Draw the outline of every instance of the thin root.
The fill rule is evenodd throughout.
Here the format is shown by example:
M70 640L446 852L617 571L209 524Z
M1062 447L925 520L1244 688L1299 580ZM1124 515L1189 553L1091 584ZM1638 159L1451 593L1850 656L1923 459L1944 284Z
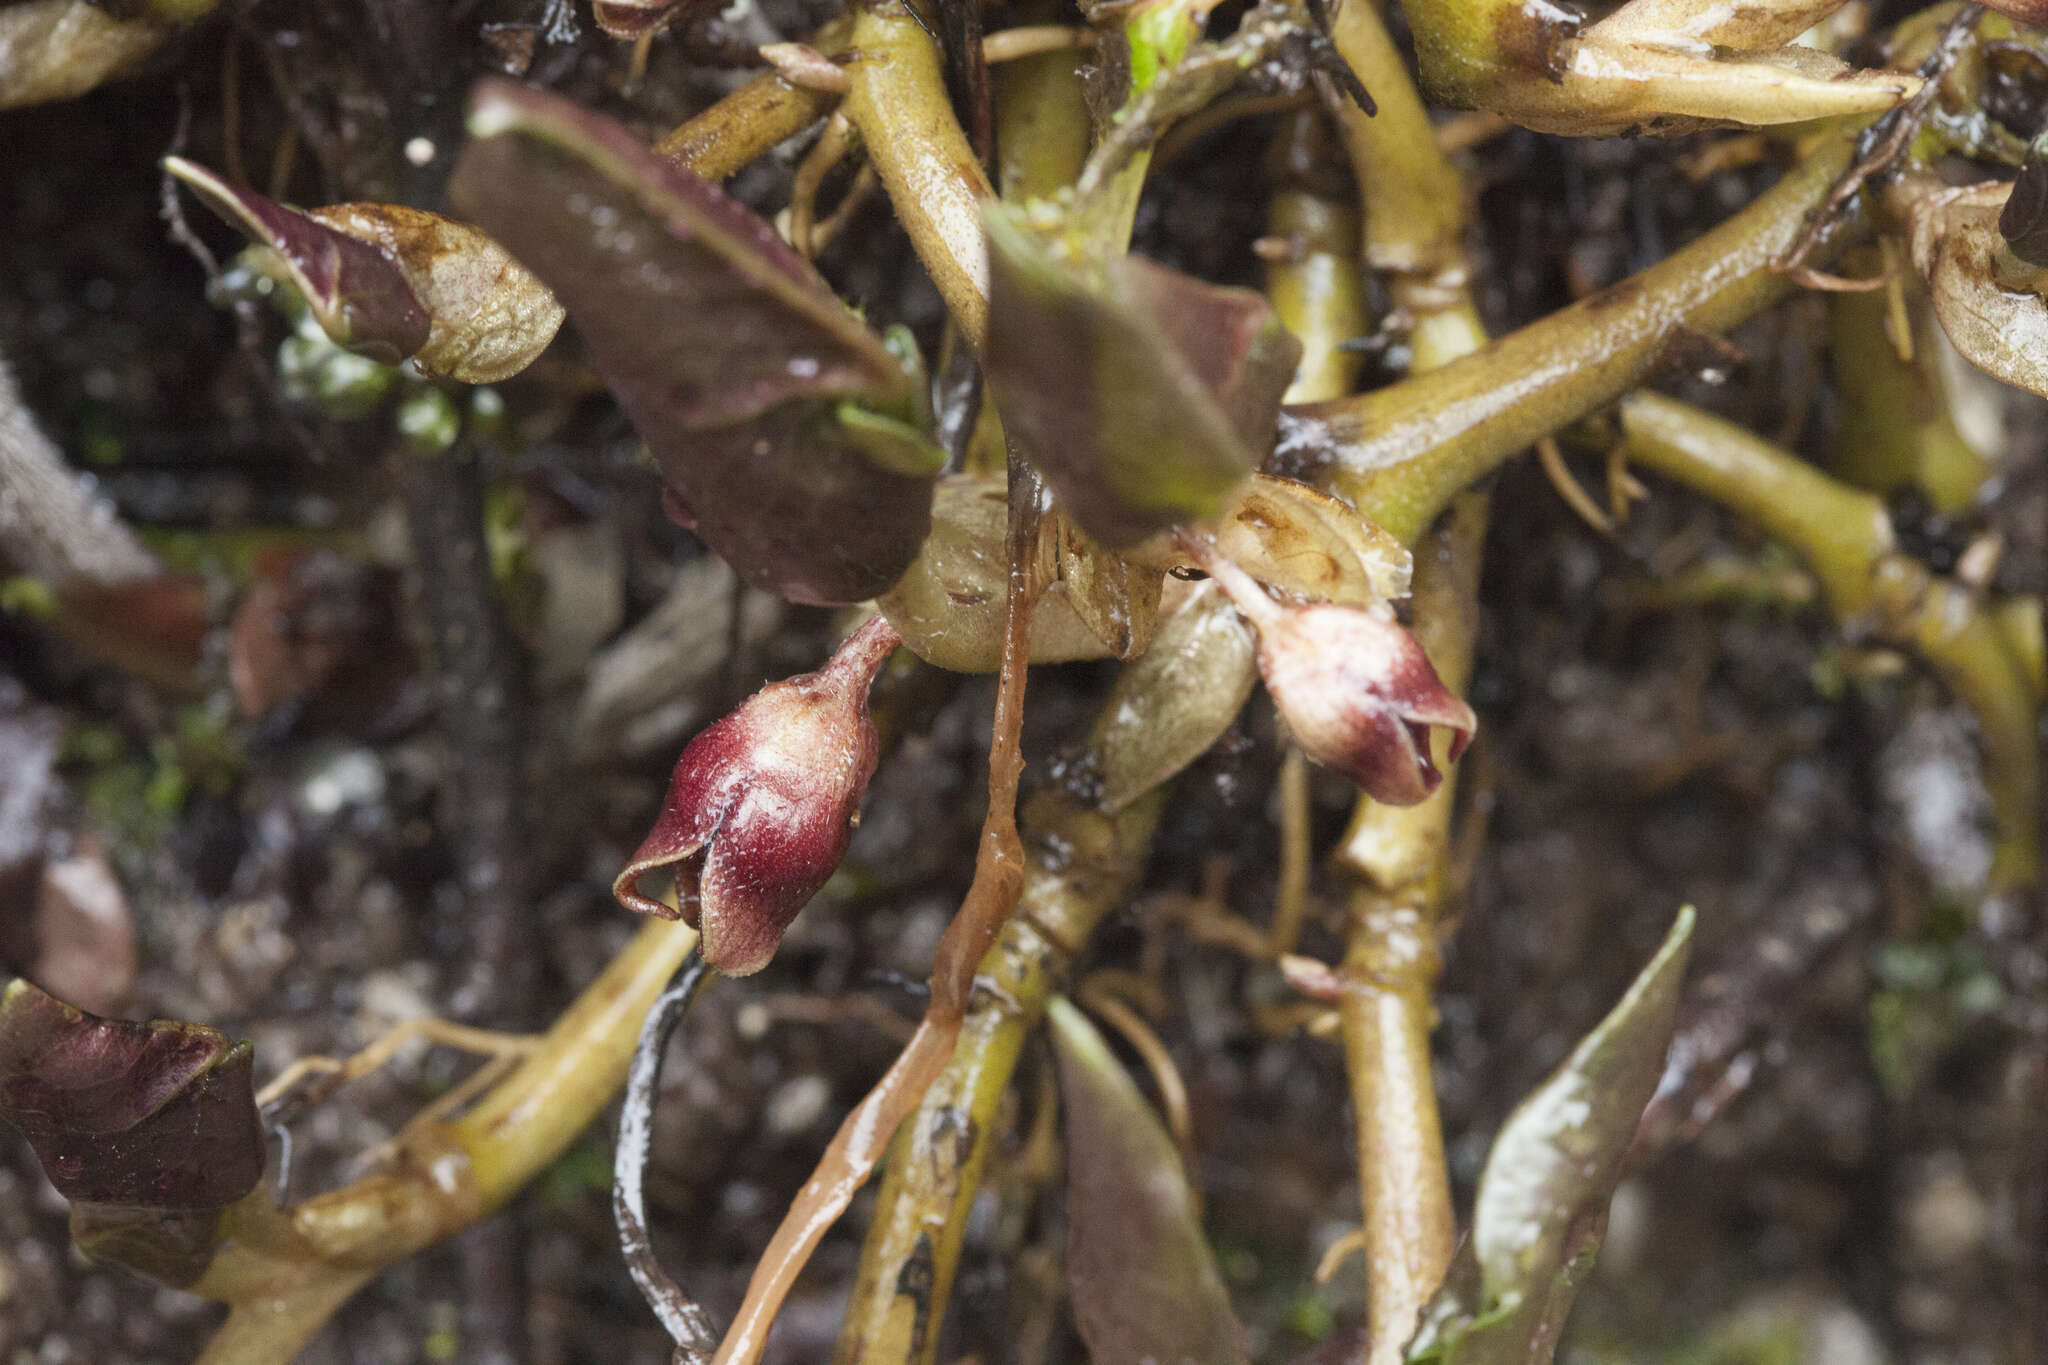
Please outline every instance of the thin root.
M274 1109L309 1077L324 1077L324 1083L308 1087L298 1098L308 1105L320 1103L340 1088L383 1067L407 1044L416 1039L499 1061L514 1060L530 1055L540 1043L540 1035L512 1034L476 1028L432 1017L401 1021L364 1048L344 1060L318 1055L297 1058L256 1095L259 1109Z
M1613 536L1616 524L1575 478L1566 465L1556 440L1552 437L1544 437L1537 441L1536 446L1540 465L1546 477L1564 502L1592 528L1604 535Z

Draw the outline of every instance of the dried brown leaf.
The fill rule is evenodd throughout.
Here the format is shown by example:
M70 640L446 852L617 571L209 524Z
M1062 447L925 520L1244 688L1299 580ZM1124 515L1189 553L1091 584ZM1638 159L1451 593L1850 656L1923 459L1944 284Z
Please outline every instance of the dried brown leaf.
M1145 652L1156 629L1164 576L1163 570L1133 564L1123 556L1103 548L1063 516L1058 523L1060 579L1069 605L1114 657L1127 660Z
M1907 224L1911 260L1929 286L1937 319L1960 355L1995 378L2041 396L2048 396L2048 270L2017 257L2001 235L1998 222L2013 186L2001 182L1954 189L1931 178L1908 178L1896 183L1887 194L1887 206Z
M397 267L426 311L430 330L411 357L427 374L473 384L497 383L525 369L549 345L565 317L562 306L542 283L480 229L440 215L396 204L357 202L309 210L311 219L375 248Z
M147 19L122 19L88 0L32 0L0 10L0 110L76 97L132 70L161 45L169 32L164 25Z
M934 493L931 531L915 561L897 584L876 601L911 650L933 665L959 672L993 672L999 667L1008 591L1005 552L1007 493L1002 474L971 474L941 478ZM1077 614L1063 584L1056 584L1042 596L1032 618L1030 662L1049 663L1105 657L1110 651Z

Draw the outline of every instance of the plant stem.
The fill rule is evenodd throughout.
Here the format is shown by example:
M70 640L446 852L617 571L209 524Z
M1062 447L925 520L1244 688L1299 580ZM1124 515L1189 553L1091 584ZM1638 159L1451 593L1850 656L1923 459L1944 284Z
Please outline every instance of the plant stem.
M849 45L859 56L847 67L848 87L843 107L858 129L898 218L963 334L978 351L986 330L988 265L982 225L982 205L993 192L954 114L946 90L940 56L932 40L905 6L890 0L862 0L852 17Z
M1050 195L1072 182L1086 156L1092 131L1085 101L1080 98L1081 68L1088 55L1079 49L1049 51L1009 63L991 75L1003 133L997 148L999 188L1005 198L1016 202ZM1041 6L1039 12L1054 12L1052 6Z
M1356 1125L1368 1298L1369 1362L1396 1365L1451 1259L1456 1231L1430 1053L1441 919L1450 897L1450 827L1457 773L1440 743L1436 757L1446 770L1443 786L1416 807L1391 807L1361 796L1332 862L1353 879L1338 1012ZM1469 677L1475 632L1478 571L1488 517L1487 496L1468 492L1419 546L1414 584L1415 634L1447 688L1462 695Z
M1895 550L1884 506L1875 496L1838 483L1789 452L1731 423L1669 398L1645 392L1629 396L1620 406L1622 426L1633 459L1733 509L1800 553L1821 583L1831 609L1843 625L1862 624L1881 638L1916 652L1973 714L1977 722L1996 829L1989 890L1995 893L2038 883L2040 798L2039 739L2040 704L2026 671L1994 617L1972 593Z
M1338 1015L1356 1126L1368 1307L1366 1359L1374 1365L1396 1365L1450 1261L1456 1230L1430 1056L1439 923L1449 895L1450 826L1457 772L1445 761L1446 781L1417 807L1392 807L1361 796L1332 863L1352 881ZM1375 7L1355 3L1341 8L1331 32L1340 52L1377 99L1378 113L1369 120L1347 106L1339 124L1364 205L1363 260L1383 272L1395 308L1409 318L1412 370L1427 374L1481 348L1487 340L1471 298L1464 242L1466 191L1462 176L1443 153L1419 94ZM1475 632L1477 580L1489 509L1484 494L1464 493L1449 518L1418 546L1413 595L1415 634L1447 688L1462 695L1470 675ZM1331 477L1337 490L1357 498L1352 479Z
M971 1007L951 1060L904 1128L886 1172L835 1358L842 1365L932 1361L966 1232L967 1213L998 1130L1001 1104L1024 1044L1075 954L1101 919L1119 904L1141 865L1163 802L1156 793L1140 799L1111 817L1061 789L1040 796L1024 813L1029 848L1020 908L979 966L986 988Z
M1008 466L1007 597L1001 666L989 754L988 802L972 881L937 947L926 1014L890 1069L844 1121L778 1227L751 1276L746 1296L714 1359L714 1365L753 1365L765 1348L767 1334L804 1264L882 1159L894 1133L946 1067L963 1028L979 966L1013 917L1021 896L1026 866L1016 820L1016 804L1023 766L1021 731L1032 617L1045 584L1038 566L1043 489L1029 466L1013 454Z
M1370 117L1348 101L1340 106L1338 127L1358 184L1363 218L1362 251L1366 265L1385 274L1395 309L1412 318L1410 341L1415 372L1431 371L1483 345L1487 339L1469 299L1470 272L1464 248L1466 186L1462 176L1440 149L1433 122L1374 4L1353 2L1337 8L1330 34L1341 56L1376 99L1377 111Z
M1655 368L1670 338L1682 326L1715 333L1730 328L1784 295L1790 285L1771 265L1799 235L1809 211L1821 203L1852 154L1853 129L1826 131L1776 186L1725 223L1653 267L1434 370L1369 394L1296 410L1305 427L1289 440L1306 448L1331 445L1321 477L1397 537L1412 544L1457 493L1539 438L1628 392Z
M831 112L840 97L825 91L796 85L772 71L758 77L681 124L653 144L653 149L707 180L723 180L788 138L795 136ZM845 50L852 25L843 19L821 27L806 45L828 57Z
M1883 290L1831 292L1827 299L1831 369L1841 398L1843 424L1833 468L1849 481L1884 493L1907 486L1921 489L1938 512L1954 515L1969 509L1993 471L1991 464L1966 441L1953 421L1947 388L1938 368L1924 292L1916 289L1910 301L1897 284ZM1877 278L1885 268L1885 257L1873 248L1860 248L1849 256L1849 273L1856 278Z

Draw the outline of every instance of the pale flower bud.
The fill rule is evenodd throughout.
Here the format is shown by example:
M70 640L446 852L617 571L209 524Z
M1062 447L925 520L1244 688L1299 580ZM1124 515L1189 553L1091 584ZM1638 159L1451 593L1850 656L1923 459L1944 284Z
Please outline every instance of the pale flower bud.
M703 959L728 975L746 975L765 967L794 917L829 878L846 851L858 818L859 801L877 763L877 741L867 705L868 688L899 639L879 615L858 629L822 669L770 684L694 738L677 762L658 822L614 882L614 895L627 908L672 919L679 913L638 891L640 875L659 868L674 869L681 916L701 931Z
M1279 603L1242 569L1200 537L1187 535L1180 541L1253 624L1259 634L1258 663L1268 692L1301 748L1312 759L1341 771L1374 799L1390 805L1415 805L1428 797L1442 782L1429 747L1431 726L1452 730L1449 759L1455 763L1470 742L1478 720L1469 706L1445 687L1422 648L1385 605L1363 607L1325 603Z
M1446 688L1413 635L1388 616L1369 609L1328 604L1283 607L1259 629L1259 665L1268 691L1297 741L1310 758L1338 769L1375 800L1394 805L1413 805L1427 798L1442 781L1431 757L1429 728L1440 725L1452 731L1449 758L1454 763L1467 747L1478 722L1470 707Z

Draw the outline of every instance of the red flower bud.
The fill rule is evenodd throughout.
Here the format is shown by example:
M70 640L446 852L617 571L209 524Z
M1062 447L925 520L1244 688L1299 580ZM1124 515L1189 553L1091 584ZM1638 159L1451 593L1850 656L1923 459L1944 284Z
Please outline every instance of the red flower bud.
M613 884L615 897L629 909L673 919L678 913L638 892L638 877L659 867L674 869L682 917L701 931L703 959L728 975L747 975L767 965L790 922L831 875L849 845L862 793L877 763L877 740L866 706L869 687L899 638L879 615L854 632L822 669L769 685L694 738L677 761L658 822Z
M1445 687L1423 649L1385 607L1367 608L1327 603L1285 604L1276 601L1243 570L1191 536L1182 541L1259 632L1258 662L1268 693L1308 757L1340 770L1375 800L1394 805L1415 805L1428 797L1442 782L1431 756L1429 728L1441 725L1453 732L1449 758L1455 763L1470 742L1478 720L1469 706Z

